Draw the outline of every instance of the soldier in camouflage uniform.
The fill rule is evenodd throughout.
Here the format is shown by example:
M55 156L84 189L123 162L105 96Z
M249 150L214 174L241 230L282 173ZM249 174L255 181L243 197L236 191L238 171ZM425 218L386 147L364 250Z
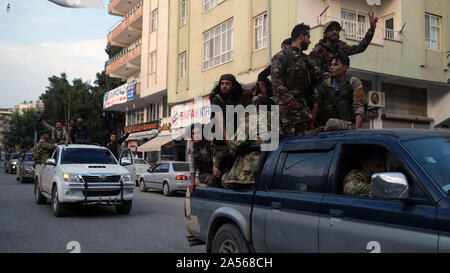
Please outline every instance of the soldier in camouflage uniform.
M233 151L237 155L237 159L230 171L222 176L222 187L228 189L235 189L244 188L254 184L255 182L255 174L261 154L260 147L259 145L270 137L270 130L271 126L270 122L271 114L269 107L275 104L270 98L265 95L260 95L257 100L256 104L258 107L264 105L268 106L267 112L259 111L258 117L258 124L264 123L264 126L267 122L267 135L262 135L259 131L259 125L257 126L258 133L257 131L258 140L250 140L249 129L250 131L250 116L246 116L246 122L239 127L234 137L234 140L230 141L230 145ZM245 135L245 139L243 140L238 138L240 134ZM267 115L267 121L263 120L263 115Z
M371 149L373 150L365 150L363 156L363 168L360 170L352 170L344 179L344 194L346 195L362 197L372 197L371 182L371 178L373 174L385 172L386 170L386 153L379 150Z
M214 158L212 143L202 138L202 134L203 126L197 124L192 126L191 125L192 141L189 147L189 159L191 179L191 183L195 184L196 180L200 184L205 184L211 187L218 186L216 180L212 174L213 170Z
M331 77L327 79L320 85L316 89L316 103L313 110L313 118L314 122L317 127L325 126L330 119L337 119L343 121L352 123L357 130L363 129L363 123L365 116L367 101L362 83L358 78L354 77L348 78L346 74L350 65L350 61L348 57L339 53L332 58L330 70L331 72Z
M271 71L273 90L273 95L274 101L280 106L280 114L281 130L285 135L290 136L300 135L307 131L312 120L311 110L314 85L324 80L326 76L311 60L303 51L308 49L310 42L310 27L301 23L294 28L291 35L293 40L292 45L279 53L273 57Z
M366 35L362 41L357 45L351 46L340 40L340 32L342 29L340 23L336 21L332 21L326 24L324 28L324 37L315 47L310 54L310 56L316 65L321 68L324 72L328 72L330 64L331 59L336 53L340 53L349 56L361 53L365 51L370 44L374 36L375 31L378 20L373 13L369 13L370 27Z
M43 165L45 165L46 161L51 155L56 147L56 144L53 144L48 141L49 137L49 133L44 133L41 137L40 141L32 148L32 153L34 157L35 166L36 172L36 174L40 174Z
M57 122L55 127L48 124L43 118L43 114L45 113L42 113L38 118L38 122L42 122L40 123L51 133L51 137L50 141L57 144L64 144L65 142L69 143L70 141L69 135L67 131L63 126L61 122Z

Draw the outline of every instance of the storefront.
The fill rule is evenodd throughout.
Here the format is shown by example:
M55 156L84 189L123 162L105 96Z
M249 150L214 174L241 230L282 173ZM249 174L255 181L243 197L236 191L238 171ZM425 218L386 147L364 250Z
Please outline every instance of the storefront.
M156 137L158 133L159 121L153 121L149 122L125 127L125 132L130 134L127 140L127 147L131 149L135 154L139 158L145 159L145 160L149 161L149 156L145 154L137 148L152 139Z

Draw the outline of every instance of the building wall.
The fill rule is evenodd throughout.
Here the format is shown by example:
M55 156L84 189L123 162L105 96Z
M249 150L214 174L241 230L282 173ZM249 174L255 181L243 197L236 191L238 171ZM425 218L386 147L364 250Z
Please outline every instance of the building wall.
M227 0L205 13L203 9L203 1L198 1L189 0L188 5L188 22L186 26L180 27L180 1L170 1L170 33L169 56L169 83L168 87L169 99L169 104L174 104L190 100L210 93L222 74L231 73L235 75L242 84L251 84L255 82L260 71L267 67L271 58L271 54L269 54L270 46L256 51L254 49L254 17L267 12L269 2L271 2L271 15L278 20L272 20L272 40L272 52L279 52L281 42L290 35L291 30L296 20L296 9L291 6L296 7L296 1L285 0L281 6L278 2L263 0L251 0L247 1L233 0ZM203 33L228 20L233 18L233 57L231 61L209 69L203 70ZM179 79L179 54L187 52L187 75L185 79Z

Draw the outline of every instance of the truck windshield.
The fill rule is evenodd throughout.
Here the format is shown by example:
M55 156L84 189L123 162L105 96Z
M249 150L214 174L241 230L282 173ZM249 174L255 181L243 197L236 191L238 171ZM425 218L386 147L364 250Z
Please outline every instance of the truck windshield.
M403 142L403 145L423 168L434 181L438 185L448 194L450 194L450 179L449 181L450 173L450 138L435 137L437 138L431 138L416 140L411 140Z
M25 161L33 161L33 155L31 154L25 154L24 162Z
M61 164L118 164L114 157L108 150L104 149L66 149L62 151Z
M18 153L15 153L11 154L10 160L11 159L19 159L19 154Z

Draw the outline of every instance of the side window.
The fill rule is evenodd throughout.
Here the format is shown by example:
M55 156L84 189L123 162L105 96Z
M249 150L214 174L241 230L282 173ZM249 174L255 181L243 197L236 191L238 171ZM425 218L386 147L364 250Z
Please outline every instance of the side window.
M327 180L331 157L333 153L331 152L326 153L322 152L306 152L302 153L289 153L285 155L286 159L285 160L279 176L275 184L271 189L300 192L321 193L325 192L327 188Z
M372 198L371 178L373 174L385 172L398 172L404 174L408 180L411 192L414 198L427 199L420 188L415 186L414 180L414 176L410 174L399 159L385 148L379 145L343 145L343 151L339 163L337 179L336 192L339 195L343 195L367 198Z

